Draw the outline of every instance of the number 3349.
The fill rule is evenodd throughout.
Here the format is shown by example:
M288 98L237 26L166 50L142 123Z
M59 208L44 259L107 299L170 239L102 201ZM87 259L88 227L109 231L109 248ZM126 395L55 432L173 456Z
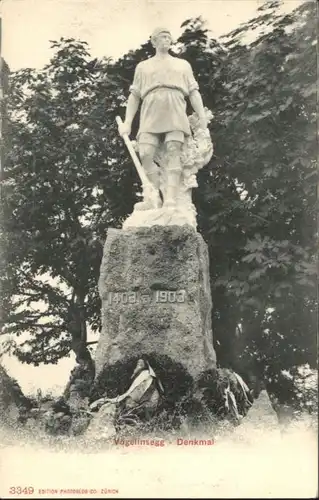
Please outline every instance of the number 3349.
M9 488L9 494L13 495L18 494L33 494L34 492L34 488L30 486L27 487L13 486Z

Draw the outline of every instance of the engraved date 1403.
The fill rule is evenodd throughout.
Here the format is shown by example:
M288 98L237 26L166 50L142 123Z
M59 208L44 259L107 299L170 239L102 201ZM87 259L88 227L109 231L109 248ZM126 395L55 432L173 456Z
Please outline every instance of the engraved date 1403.
M107 297L108 303L109 305L118 304L135 304L140 303L144 304L157 303L181 303L185 302L186 296L185 290L170 291L164 290L157 290L151 294L145 294L137 292L108 292Z

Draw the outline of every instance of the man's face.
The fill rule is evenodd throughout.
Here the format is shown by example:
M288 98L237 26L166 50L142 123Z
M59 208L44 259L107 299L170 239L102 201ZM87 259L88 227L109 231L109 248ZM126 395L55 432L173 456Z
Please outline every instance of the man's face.
M167 50L169 50L170 47L172 42L171 36L169 33L163 32L157 35L154 41L154 44L155 48Z

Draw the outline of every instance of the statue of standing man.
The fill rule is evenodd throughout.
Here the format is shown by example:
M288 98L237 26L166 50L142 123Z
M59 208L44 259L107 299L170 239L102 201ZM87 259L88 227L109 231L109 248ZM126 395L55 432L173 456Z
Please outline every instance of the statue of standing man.
M182 175L181 153L184 142L191 134L190 124L186 112L186 98L188 98L199 120L198 125L201 130L206 130L208 122L197 82L194 77L191 66L186 60L171 56L169 52L172 42L171 32L165 28L156 28L152 34L151 41L156 50L155 56L139 63L136 68L127 103L125 121L119 127L119 131L122 136L126 134L130 136L132 123L141 102L140 124L137 136L138 148L143 168L149 181L149 185L144 191L144 201L140 203L139 210L147 210L161 208L175 208ZM166 186L164 200L160 197L160 168L154 161L158 147L164 143L167 157L165 166Z

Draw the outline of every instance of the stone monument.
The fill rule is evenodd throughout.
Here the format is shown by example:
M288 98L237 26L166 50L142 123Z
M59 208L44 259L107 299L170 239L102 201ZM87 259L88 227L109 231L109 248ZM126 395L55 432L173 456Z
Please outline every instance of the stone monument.
M124 124L118 118L119 132L128 147L142 182L143 200L135 204L132 213L124 223L122 229L108 229L101 267L99 287L102 304L102 328L96 353L96 378L107 367L134 357L153 355L164 355L185 368L194 381L205 371L214 368L216 364L211 325L211 300L208 250L203 238L196 230L196 209L192 202L192 188L197 187L196 174L212 157L213 147L207 126L212 114L204 106L191 66L187 61L170 55L169 51L172 41L171 33L165 28L158 28L153 33L151 39L156 51L155 56L141 62L137 65L127 104ZM136 142L130 142L131 124L141 102L140 124ZM189 118L186 113L186 97L190 102L194 112Z

